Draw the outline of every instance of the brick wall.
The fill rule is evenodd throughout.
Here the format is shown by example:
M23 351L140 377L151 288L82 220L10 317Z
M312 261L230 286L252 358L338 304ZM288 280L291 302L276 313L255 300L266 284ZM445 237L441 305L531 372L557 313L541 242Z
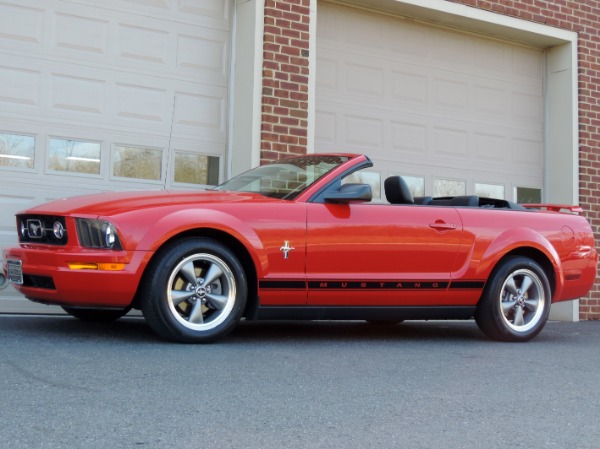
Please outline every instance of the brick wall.
M309 14L311 0L265 0L265 22L262 113L261 158L263 162L275 160L286 154L305 154L307 144ZM580 0L576 1L558 0L551 1L533 0L446 0L464 5L568 30L577 32L579 36L578 58L579 62L580 178L580 202L595 232L596 240L600 241L600 43L600 1ZM580 319L600 319L600 284L598 282L588 296L580 301Z
M309 28L310 0L265 0L265 18L262 108L261 149L261 162L276 160L283 156L306 153L307 141L309 54Z

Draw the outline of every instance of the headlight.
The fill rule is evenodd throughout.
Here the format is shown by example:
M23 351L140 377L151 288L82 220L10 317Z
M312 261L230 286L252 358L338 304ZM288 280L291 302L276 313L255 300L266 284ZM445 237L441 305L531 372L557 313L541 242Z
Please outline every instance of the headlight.
M122 248L116 229L111 223L103 220L77 218L76 220L79 242L82 247L93 248L100 248L117 250L121 250Z
M60 240L64 237L66 232L64 227L62 223L59 221L55 221L53 224L53 233L56 238Z

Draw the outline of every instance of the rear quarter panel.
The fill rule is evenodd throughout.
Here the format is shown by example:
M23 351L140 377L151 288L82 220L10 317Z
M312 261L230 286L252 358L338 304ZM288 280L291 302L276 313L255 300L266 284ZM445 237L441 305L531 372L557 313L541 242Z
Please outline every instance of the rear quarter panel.
M464 228L464 243L461 247L461 253L453 270L453 278L478 279L488 279L493 270L504 256L510 253L535 254L542 255L548 262L553 272L548 274L551 280L554 279L553 292L553 302L581 297L589 291L595 279L597 258L592 231L586 219L576 215L552 212L458 208Z

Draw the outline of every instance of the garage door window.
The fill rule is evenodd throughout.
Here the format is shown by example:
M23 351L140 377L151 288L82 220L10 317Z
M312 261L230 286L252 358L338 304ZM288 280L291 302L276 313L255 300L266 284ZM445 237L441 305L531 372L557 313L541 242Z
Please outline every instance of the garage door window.
M425 178L417 176L410 176L402 175L403 179L405 180L408 185L411 192L414 197L420 197L425 196Z
M99 142L80 141L74 140L50 138L49 147L48 170L55 171L96 175L100 175L100 168L101 146Z
M113 176L118 177L160 181L162 177L162 150L158 149L123 146L114 146L113 159Z
M466 194L466 182L463 180L440 178L434 178L434 189L433 196L435 197L458 196Z
M35 137L8 133L0 133L0 167L10 167L30 169L34 169Z
M210 156L192 153L179 152L175 152L175 161L174 182L179 183L205 185L217 185L219 174L219 157L214 156Z
M482 183L475 183L475 195L482 197L490 198L505 199L505 186L501 185Z
M542 189L523 187L516 187L516 200L518 203L525 204L529 203L538 204L542 202Z

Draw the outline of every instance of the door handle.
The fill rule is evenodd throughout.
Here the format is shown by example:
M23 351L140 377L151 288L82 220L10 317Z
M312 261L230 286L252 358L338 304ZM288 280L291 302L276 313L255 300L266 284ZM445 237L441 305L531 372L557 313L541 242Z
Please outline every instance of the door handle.
M429 224L429 227L434 229L441 230L451 230L456 229L456 225L451 223L446 223L442 221L437 221Z

